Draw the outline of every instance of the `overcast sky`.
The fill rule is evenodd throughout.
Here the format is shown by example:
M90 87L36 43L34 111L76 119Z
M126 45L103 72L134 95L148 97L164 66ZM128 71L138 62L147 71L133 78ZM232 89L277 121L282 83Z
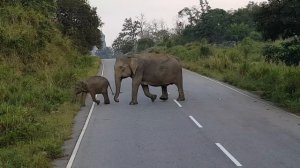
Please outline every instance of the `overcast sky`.
M199 0L89 0L91 7L97 7L98 11L98 15L100 16L102 21L104 22L104 26L102 28L103 33L106 35L106 42L108 46L111 46L112 42L118 35L122 28L123 23L125 18L129 18L130 17L135 18L142 13L145 15L147 21L150 21L154 19L159 20L164 20L167 25L170 28L174 26L177 14L177 12L185 7L189 7L194 6L199 4ZM244 7L248 4L249 0L207 0L212 8L221 8L227 10L233 9L237 9L241 7ZM256 2L261 2L266 0L250 0Z

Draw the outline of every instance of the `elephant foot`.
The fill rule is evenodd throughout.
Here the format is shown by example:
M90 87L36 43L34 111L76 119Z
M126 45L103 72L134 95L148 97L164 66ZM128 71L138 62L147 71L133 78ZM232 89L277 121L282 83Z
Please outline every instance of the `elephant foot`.
M151 101L154 102L156 100L157 96L158 95L152 95L151 97Z
M179 97L178 96L177 101L185 101L185 98L183 97Z
M98 100L94 102L98 105L100 104L100 101Z
M136 101L132 101L128 104L131 105L135 105L139 103Z
M164 101L168 100L168 96L163 95L159 98Z
M110 101L105 101L104 104L110 104Z
M118 98L114 98L115 103L116 102L119 102L119 99Z

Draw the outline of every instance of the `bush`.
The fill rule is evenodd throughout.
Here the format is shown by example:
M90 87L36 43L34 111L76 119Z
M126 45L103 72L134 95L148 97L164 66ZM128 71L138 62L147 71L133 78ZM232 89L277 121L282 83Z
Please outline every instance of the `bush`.
M145 50L149 48L154 46L154 41L152 39L148 38L141 38L143 39L139 39L137 42L137 51L140 52Z
M201 46L200 49L200 57L207 57L211 55L212 55L212 51L209 46Z
M269 62L279 63L281 61L285 63L286 65L291 66L298 66L300 62L300 38L296 37L293 38L280 43L280 46L270 45L266 45L263 49L263 54L265 58L266 61Z

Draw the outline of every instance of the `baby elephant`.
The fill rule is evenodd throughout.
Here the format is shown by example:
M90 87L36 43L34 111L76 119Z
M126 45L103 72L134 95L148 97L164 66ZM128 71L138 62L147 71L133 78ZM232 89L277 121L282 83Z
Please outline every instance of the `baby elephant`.
M81 93L81 99L82 99L86 97L82 95L85 94L90 93L91 96L94 102L98 105L100 104L100 101L96 99L96 94L102 94L104 98L104 104L110 104L110 101L108 95L108 86L109 86L112 93L114 96L114 94L111 87L109 82L105 77L99 76L93 76L84 81L80 81L76 83L75 88L75 97L76 99L77 95ZM83 106L85 106L84 99L82 103Z

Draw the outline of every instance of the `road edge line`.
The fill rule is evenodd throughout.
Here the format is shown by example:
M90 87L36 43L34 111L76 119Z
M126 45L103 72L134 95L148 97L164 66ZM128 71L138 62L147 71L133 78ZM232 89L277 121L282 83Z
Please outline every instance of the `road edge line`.
M197 73L192 71L189 71L195 73L201 77L213 82L214 82L229 89L234 91L238 93L254 100L257 100L264 104L280 110L283 110L284 111L289 115L300 119L300 116L297 116L297 115L287 111L276 106L272 104L268 103L261 99L251 96L240 91L238 91L238 90L226 85L221 82L210 78Z
M82 140L88 125L92 114L95 106L95 102L93 102L92 107L91 107L87 118L85 122L84 126L78 139L72 153L67 165L66 168L71 168L75 159L77 153ZM104 69L104 65L102 62L102 73L101 73L103 76Z
M91 115L93 111L95 105L94 101L93 103L88 116L84 126L78 139L73 151L68 163L66 167L67 168L71 168L74 161L80 145L83 137L87 128L89 121L91 117Z

